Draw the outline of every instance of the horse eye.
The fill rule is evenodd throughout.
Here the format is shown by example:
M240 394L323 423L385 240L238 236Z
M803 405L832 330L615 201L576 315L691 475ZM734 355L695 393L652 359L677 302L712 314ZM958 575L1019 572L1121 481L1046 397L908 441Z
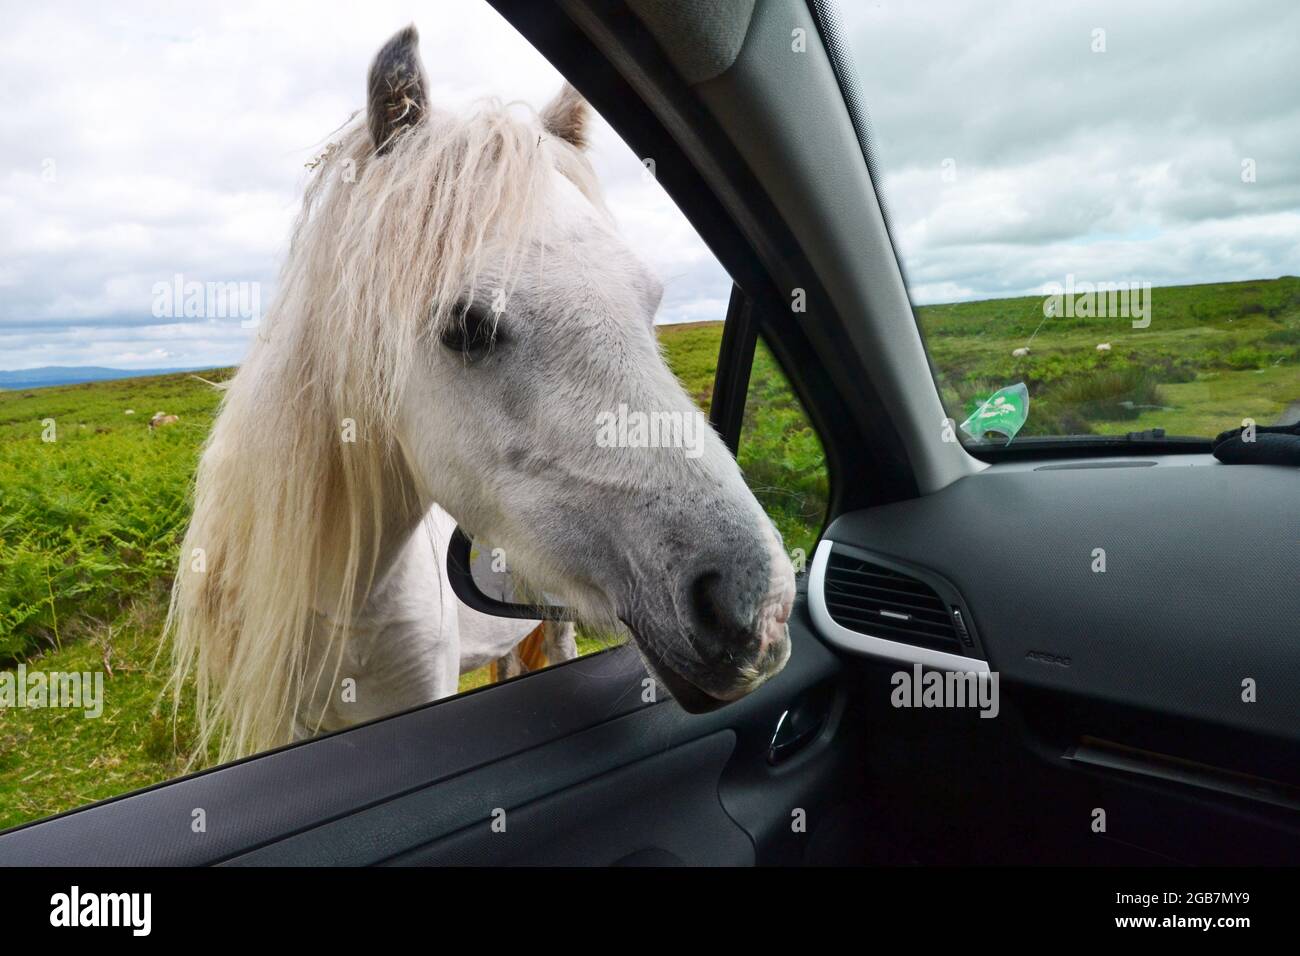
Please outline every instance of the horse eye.
M457 311L441 338L443 346L462 355L468 361L475 362L490 354L503 338L500 332L499 324L494 317L472 306L462 311Z

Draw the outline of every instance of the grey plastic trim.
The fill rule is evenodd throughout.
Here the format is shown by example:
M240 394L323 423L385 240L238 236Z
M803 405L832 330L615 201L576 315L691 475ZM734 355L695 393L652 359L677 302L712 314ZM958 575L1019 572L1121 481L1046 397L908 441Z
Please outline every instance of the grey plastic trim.
M947 412L942 405L863 147L864 130L856 128L841 76L823 42L817 16L804 0L769 0L756 6L741 53L728 71L694 89L750 168L804 252L853 341L860 362L887 408L903 441L921 494L933 493L986 467L956 442L943 441ZM773 262L772 276L792 289L806 284L806 279ZM791 29L807 29L806 52L791 53Z
M989 673L989 664L984 660L932 650L857 632L844 627L832 619L826 605L824 589L826 570L834 543L828 539L823 539L816 549L809 578L808 603L813 623L820 636L833 645L845 651L943 670L982 673Z
M695 0L691 2L665 3L661 0L629 0L628 5L661 45L684 80L692 85L714 78L733 64L742 46L757 0Z
M1144 750L1093 738L1084 738L1064 755L1064 759L1104 770L1115 771L1183 785L1256 802L1264 803L1294 811L1300 811L1300 788L1281 782Z
M860 145L873 184L880 182L881 177L875 150L869 111L861 90L861 86L851 50L840 20L837 3L832 0L806 0L819 31ZM891 222L885 197L877 190L876 195L885 224L888 228ZM900 272L904 271L900 260Z

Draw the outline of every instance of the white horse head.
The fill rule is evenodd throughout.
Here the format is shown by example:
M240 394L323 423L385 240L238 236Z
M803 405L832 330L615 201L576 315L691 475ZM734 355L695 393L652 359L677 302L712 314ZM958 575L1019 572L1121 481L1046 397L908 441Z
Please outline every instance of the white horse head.
M789 655L787 620L794 594L793 571L777 535L723 444L708 427L692 432L698 411L663 361L652 325L662 287L618 235L584 154L587 106L569 87L536 118L491 103L468 116L447 115L428 102L413 27L385 44L371 68L367 122L349 126L312 175L275 302L243 367L232 382L200 466L195 507L173 603L177 678L196 672L204 727L220 725L233 754L279 742L305 689L331 677L329 651L345 644L351 619L394 554L435 501L472 533L503 549L512 571L563 600L598 627L626 623L649 666L686 709L699 712L745 695L782 667ZM690 442L601 441L602 423L619 413L657 422Z

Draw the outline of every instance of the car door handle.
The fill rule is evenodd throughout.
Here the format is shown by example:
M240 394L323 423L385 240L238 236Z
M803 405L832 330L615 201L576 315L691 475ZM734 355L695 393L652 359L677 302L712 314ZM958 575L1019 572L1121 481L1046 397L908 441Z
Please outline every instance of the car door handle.
M783 711L777 723L768 748L767 758L768 764L775 765L789 758L814 740L825 724L827 715L827 694L813 693L805 696L794 705Z

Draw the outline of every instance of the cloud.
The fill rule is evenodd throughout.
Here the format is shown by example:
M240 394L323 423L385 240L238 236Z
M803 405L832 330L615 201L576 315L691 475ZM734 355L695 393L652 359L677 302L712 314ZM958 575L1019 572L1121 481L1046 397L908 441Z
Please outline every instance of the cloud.
M868 108L885 198L914 301L926 302L1030 293L1071 273L1098 281L1132 278L1168 284L1269 277L1300 271L1300 239L1295 228L1300 195L1300 7L1290 2L1253 0L1226 5L1103 0L1070 5L1010 0L1000 4L843 5L846 26ZM1241 178L1247 160L1256 172L1253 183Z
M160 320L151 315L153 285L182 273L188 281L257 283L269 303L306 174L304 166L364 101L364 79L373 53L394 30L416 21L433 101L458 108L489 96L541 106L562 84L560 75L482 0L439 2L434 17L425 3L392 1L237 2L180 9L163 3L20 5L8 11L0 46L0 86L8 93L0 163L0 368L82 364L140 367L223 364L239 361L252 334L237 321ZM634 245L666 282L662 321L724 316L729 279L671 201L607 125L597 119L592 153L615 214Z
M1070 274L1094 281L1206 282L1300 273L1300 6L1285 0L1242 0L1228 5L1098 0L1070 5L1013 0L993 5L935 1L924 4L840 4L869 112L893 231L915 302L1030 294ZM364 77L374 51L397 27L417 22L434 101L456 108L488 95L540 105L561 85L561 76L482 0L445 0L436 7L400 0L225 3L184 9L138 0L124 3L11 4L0 40L0 87L8 92L0 155L0 368L72 363L138 367L235 363L250 339L238 321L159 320L150 313L152 285L180 273L199 282L257 282L269 304L308 163L364 100ZM660 322L722 318L731 281L662 189L606 124L597 121L592 154L613 211L629 240L666 283ZM1093 52L1098 30L1104 30L1105 52ZM1241 179L1248 160L1255 181Z

